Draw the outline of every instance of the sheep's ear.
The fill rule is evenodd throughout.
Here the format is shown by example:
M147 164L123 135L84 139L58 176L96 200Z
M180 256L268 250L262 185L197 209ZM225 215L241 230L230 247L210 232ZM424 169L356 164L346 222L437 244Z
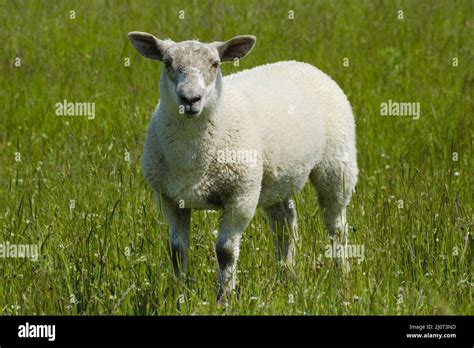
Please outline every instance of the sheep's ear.
M163 41L157 38L151 34L143 32L134 31L129 33L128 34L129 39L137 51L142 55L147 58L161 61L163 56L164 51L174 43L170 40Z
M210 45L216 48L219 54L221 62L232 61L236 59L240 59L246 56L251 51L255 44L256 40L256 36L246 35L242 35L233 38L225 42L215 42Z

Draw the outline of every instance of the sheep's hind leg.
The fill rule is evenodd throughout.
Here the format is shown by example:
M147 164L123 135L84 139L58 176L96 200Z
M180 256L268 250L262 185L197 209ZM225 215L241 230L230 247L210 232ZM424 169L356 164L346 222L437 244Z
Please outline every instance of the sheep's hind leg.
M283 266L294 267L295 249L295 243L298 237L297 217L297 213L294 205L294 201L290 200L285 200L265 209L266 216L268 220L275 239L275 246L277 261Z
M347 236L348 228L346 220L346 208L349 203L353 191L355 186L357 175L357 168L348 165L345 163L337 169L323 165L316 168L311 172L310 179L318 194L318 200L323 213L324 222L333 246L333 251L335 247L345 247L349 241ZM336 261L342 261L343 270L349 271L350 266L346 255L344 255L343 260L336 259Z

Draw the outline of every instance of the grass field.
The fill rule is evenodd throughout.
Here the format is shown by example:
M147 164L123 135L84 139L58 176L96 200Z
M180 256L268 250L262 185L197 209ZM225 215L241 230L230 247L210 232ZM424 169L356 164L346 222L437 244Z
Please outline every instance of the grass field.
M39 260L7 258L0 260L0 314L243 314L337 315L368 314L473 314L473 159L474 5L472 1L159 1L0 1L0 16L2 45L0 67L0 243L39 245ZM236 67L229 63L222 69L225 74L274 61L295 59L311 63L332 76L349 96L356 119L360 178L347 215L352 231L349 242L365 246L365 261L352 263L351 275L343 276L323 253L328 243L313 188L308 185L295 199L299 213L300 235L295 278L285 282L277 274L270 231L260 211L244 235L239 264L239 297L223 309L215 304L217 260L214 251L214 232L218 225L218 213L193 212L188 281L176 284L171 275L171 262L168 252L167 227L142 176L140 162L147 124L159 97L157 85L161 65L138 56L126 36L132 30L146 31L178 41L193 38L203 41L225 40L239 34L254 34L258 39L255 50ZM55 104L62 101L95 102L95 118L55 116ZM421 117L381 117L381 103L389 101L420 103ZM294 19L289 19L289 11L294 11Z

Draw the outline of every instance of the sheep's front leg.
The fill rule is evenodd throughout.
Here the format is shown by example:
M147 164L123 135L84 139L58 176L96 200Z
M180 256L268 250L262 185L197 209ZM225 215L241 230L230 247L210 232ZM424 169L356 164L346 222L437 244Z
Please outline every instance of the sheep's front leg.
M216 252L219 265L218 291L217 296L219 302L223 303L228 295L235 289L236 283L237 264L240 248L240 243L243 232L253 217L255 210L255 206L247 208L233 206L231 207L226 207L222 218L216 244Z
M161 205L163 213L169 225L169 236L171 248L171 254L174 271L178 277L183 273L185 273L187 264L187 253L189 246L189 239L190 219L191 213L190 209L184 208L180 208L178 204L165 197L161 197Z

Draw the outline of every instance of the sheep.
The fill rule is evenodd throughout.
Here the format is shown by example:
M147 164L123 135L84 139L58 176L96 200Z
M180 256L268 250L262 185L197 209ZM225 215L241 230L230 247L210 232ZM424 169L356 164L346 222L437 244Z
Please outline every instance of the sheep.
M159 39L149 33L129 32L129 39L137 51L146 58L161 61L165 65L159 81L160 100L150 122L143 151L142 166L145 180L154 191L157 203L169 225L170 249L174 271L178 277L186 272L191 210L223 210L215 246L218 263L218 283L217 300L224 301L235 289L239 245L244 231L252 219L258 206L264 210L274 236L278 261L289 268L294 265L295 243L298 237L297 214L292 198L309 180L316 189L326 228L332 240L347 241L346 209L357 181L358 169L356 158L355 125L350 103L341 89L329 76L306 62L284 61L260 66L223 77L220 68L221 63L238 61L246 56L254 47L257 38L249 35L238 36L224 42L203 43L195 40L177 42Z

